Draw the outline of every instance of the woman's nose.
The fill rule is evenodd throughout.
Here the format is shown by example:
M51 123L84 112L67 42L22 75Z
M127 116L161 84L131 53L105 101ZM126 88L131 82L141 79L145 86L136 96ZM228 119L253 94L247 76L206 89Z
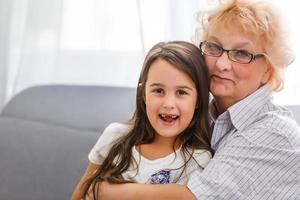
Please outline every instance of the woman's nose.
M221 56L217 58L216 64L217 68L221 71L226 70L230 70L232 66L232 62L230 60L226 51L225 50Z

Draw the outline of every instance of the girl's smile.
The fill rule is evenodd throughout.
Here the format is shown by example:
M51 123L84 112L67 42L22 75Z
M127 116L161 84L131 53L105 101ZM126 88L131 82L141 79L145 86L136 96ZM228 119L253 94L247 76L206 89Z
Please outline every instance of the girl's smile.
M167 126L170 126L176 123L177 122L175 121L179 119L179 115L169 114L159 114L160 119L161 119L163 124Z

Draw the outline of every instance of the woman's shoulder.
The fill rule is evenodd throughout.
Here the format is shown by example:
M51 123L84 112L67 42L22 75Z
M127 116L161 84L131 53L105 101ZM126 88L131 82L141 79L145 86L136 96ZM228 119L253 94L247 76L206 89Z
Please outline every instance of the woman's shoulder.
M264 112L257 116L256 120L251 125L240 133L245 137L251 142L260 143L260 145L269 145L267 143L271 141L276 141L280 140L281 141L280 145L285 148L291 148L295 146L300 146L300 141L299 144L295 144L295 141L299 141L300 128L293 116L291 112L287 109L283 107L279 106L274 106L273 108Z
M268 129L273 131L276 130L280 132L291 132L296 131L299 127L291 111L284 107L272 105L274 106L270 108L270 105L268 108L270 109L261 112L257 117L255 122L249 127L252 128L257 128Z

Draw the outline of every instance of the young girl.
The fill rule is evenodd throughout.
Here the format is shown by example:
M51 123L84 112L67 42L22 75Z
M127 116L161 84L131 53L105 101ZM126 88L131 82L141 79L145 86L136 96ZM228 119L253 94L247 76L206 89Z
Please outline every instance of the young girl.
M73 199L86 198L89 192L92 198L97 199L98 194L97 183L104 181L115 183L124 183L131 182L161 184L173 183L186 184L192 171L201 170L206 166L212 155L210 144L211 133L208 121L208 105L209 97L207 71L200 50L191 43L180 41L158 43L150 50L145 59L139 80L136 99L136 110L129 124L114 123L107 127L92 150L89 155L90 164L74 192Z

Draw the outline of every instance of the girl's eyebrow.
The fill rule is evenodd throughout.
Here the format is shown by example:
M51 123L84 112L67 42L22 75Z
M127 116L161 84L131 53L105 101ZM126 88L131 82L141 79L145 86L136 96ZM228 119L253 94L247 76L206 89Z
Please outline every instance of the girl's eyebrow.
M150 87L164 87L164 85L160 83L154 83L150 84Z
M183 86L177 86L178 89L187 89L192 91L194 88L195 87Z
M184 89L193 90L194 87L186 86L187 85L179 86L181 85L175 87L178 89ZM164 85L160 83L154 83L150 84L150 87L164 87Z

